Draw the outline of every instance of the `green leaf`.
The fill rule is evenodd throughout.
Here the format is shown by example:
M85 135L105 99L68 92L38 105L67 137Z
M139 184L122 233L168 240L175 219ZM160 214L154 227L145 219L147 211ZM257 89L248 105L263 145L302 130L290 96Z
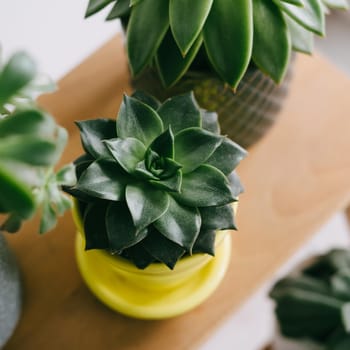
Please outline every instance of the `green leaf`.
M281 1L292 4L298 6L302 7L304 6L302 0L279 0Z
M24 52L18 52L13 55L5 66L0 74L0 106L3 104L11 97L24 87L35 77L36 73L36 66L33 60Z
M289 16L295 21L308 30L313 32L318 35L323 36L325 33L325 21L323 12L320 0L302 0L304 6L300 7L285 3L278 0L274 0L277 6L278 6Z
M156 98L142 91L136 91L130 96L140 101L154 109L156 112L161 105L161 104Z
M233 170L227 177L229 181L229 184L231 191L232 194L235 199L244 191L244 189L242 185L239 177L235 170L234 172Z
M160 189L165 190L171 192L176 192L180 193L182 181L182 173L179 169L174 175L169 178L165 179L157 180L150 180L149 182L156 187Z
M9 173L4 169L0 167L0 186L1 190L0 201L0 207L4 209L7 212L18 214L21 218L29 218L34 212L36 205L32 194L29 188L23 183L17 180L13 175L14 174Z
M38 110L24 110L16 112L5 118L0 120L0 138L5 137L11 135L49 135L53 133L55 128L55 124L52 118L46 114Z
M170 0L169 7L170 26L175 40L183 55L185 56L201 32L214 0Z
M40 228L39 230L40 234L46 233L55 227L57 223L56 213L54 209L48 200L45 200L43 204L42 214L40 222Z
M240 146L226 137L225 136L222 143L218 146L214 152L206 161L206 163L212 165L220 170L226 175L230 174L246 156L247 152Z
M173 269L177 261L184 255L185 251L183 248L171 241L166 238L160 233L154 229L150 228L148 235L143 242L143 246L148 252L152 256L158 261L162 262L167 265L171 269Z
M215 70L224 81L234 88L236 88L247 68L250 61L252 49L253 33L252 4L252 0L237 0L233 1L221 0L214 0L210 13L203 29L204 41L208 57Z
M163 85L168 88L176 84L184 75L187 71L194 60L202 44L203 40L202 34L198 37L187 53L185 58L181 53L170 31L170 29L165 36L157 52L156 59L156 65L158 73Z
M134 225L130 212L125 202L115 202L109 204L107 209L106 216L106 223L107 233L110 244L111 250L118 252L133 245L134 245L146 237L147 233L147 229L139 232Z
M129 173L133 173L135 170L138 163L144 159L145 155L146 149L143 143L137 139L129 137L124 139L116 139L109 141L105 141L107 147L112 155L118 162L123 168L123 169Z
M350 292L350 274L349 272L339 271L338 273L331 277L330 281L332 292L337 296L342 299L346 301L349 300Z
M85 14L85 18L87 18L103 9L105 7L112 2L116 0L89 0L88 6Z
M197 169L190 173L183 175L182 182L182 193L179 195L175 194L173 195L179 202L189 206L197 207L218 206L227 204L234 201L227 178L217 169L209 165L200 165Z
M169 204L169 197L167 193L163 191L159 190L155 190L154 187L144 184L139 183L135 185L129 184L126 188L126 201L131 213L133 220L135 226L137 227L138 231L142 230L148 226L163 215L168 208Z
M84 217L83 219L85 235L86 243L85 250L96 249L109 249L110 245L108 238L105 221L107 206L108 202L98 201L88 205L84 213Z
M291 46L288 28L284 19L283 15L280 10L272 1L260 0L253 0L254 35L252 56L254 63L258 66L260 70L267 74L277 83L281 82L285 75L288 65L290 56Z
M314 49L314 37L313 33L307 30L303 27L287 16L285 16L286 22L287 23L291 38L293 50L308 54L312 53Z
M166 212L158 219L154 223L155 228L167 238L172 241L178 244L189 252L192 253L192 248L200 230L201 224L201 217L197 208L183 206L170 196L169 198L169 206Z
M56 177L57 184L62 185L71 186L75 185L76 181L75 168L73 164L68 164L63 167L57 172Z
M142 242L139 243L124 250L120 255L125 258L130 260L140 269L144 269L152 263L155 262L155 258L151 255L148 252L144 247Z
M163 129L162 121L156 112L150 107L132 97L124 96L123 102L120 109L117 121L117 131L118 137L124 139L129 137L138 139L140 141L147 147L158 135L162 133Z
M183 166L182 171L185 174L194 170L208 159L212 155L215 150L223 141L223 137L212 133L200 128L189 128L182 131L175 136L175 160Z
M216 112L212 112L201 109L202 123L202 128L206 130L216 134L220 134L220 126L218 120L218 116Z
M341 9L345 10L349 8L349 4L347 0L323 0L324 4L330 8Z
M199 108L192 92L185 94L170 98L165 101L159 109L158 113L163 122L164 127L165 129L170 127L175 136L179 132L185 129L192 127L201 127L201 117L200 113Z
M155 152L160 156L162 157L173 158L174 154L174 136L170 125L167 130L160 135L153 141L149 147L149 149Z
M10 233L15 233L19 231L21 227L22 223L22 218L16 214L10 214L3 223L0 227L0 230L3 231Z
M111 139L117 137L116 128L116 123L114 120L99 118L99 119L80 121L76 123L80 131L81 140L84 150L96 159L101 158L106 158L110 157L110 154L102 140Z
M118 18L123 17L129 14L130 12L130 0L118 0L113 7L106 19L107 20L112 20Z
M50 165L54 163L56 159L56 147L55 143L39 137L35 136L9 136L2 140L3 141L0 145L0 159L2 159L22 162L31 165L37 166Z
M206 230L216 230L237 229L234 222L234 218L233 209L231 204L226 205L222 206L205 207L199 208L202 220L202 224L201 229Z
M205 230L201 230L195 243L193 247L193 253L206 253L213 256L215 255L215 244L216 232L213 230L208 230L210 231Z
M133 76L138 75L150 63L156 52L169 26L169 17L168 12L169 4L168 0L148 0L138 3L133 7L128 25L127 36L127 50L131 71Z
M128 175L119 165L113 162L102 160L97 160L88 167L82 174L76 186L76 189L94 197L107 200L114 201L124 200L125 195L125 188L127 183L130 182L127 177Z

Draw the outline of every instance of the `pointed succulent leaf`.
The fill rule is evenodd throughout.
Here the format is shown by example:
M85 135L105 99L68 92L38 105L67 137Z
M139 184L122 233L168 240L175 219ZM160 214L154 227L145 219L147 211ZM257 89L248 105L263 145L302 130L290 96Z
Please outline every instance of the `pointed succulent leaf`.
M241 161L243 159L246 157L247 153L243 148L231 140L225 137L222 143L218 146L214 152L206 161L206 163L212 165L220 170L226 175L230 174L237 166Z
M131 9L130 8L129 4L130 0L118 0L114 5L108 15L106 19L107 21L123 17L129 15Z
M134 6L133 5L127 32L127 49L130 67L133 76L137 76L151 61L155 54L169 26L168 6L169 7L168 1L162 0L148 0L140 2Z
M134 245L146 237L147 233L147 230L141 231L139 232L134 225L130 212L125 202L115 202L109 204L107 208L106 215L106 224L107 234L110 244L111 250L117 252Z
M230 184L224 174L217 169L209 165L200 165L197 169L190 173L183 175L182 182L182 191L180 195L174 194L174 198L185 205L197 207L216 206L224 205L234 201L230 188Z
M127 175L119 165L113 162L102 160L98 160L93 163L82 173L76 186L76 189L89 195L101 199L113 201L118 201L123 199L125 195L125 189L126 183L130 182L127 177Z
M16 214L10 214L2 224L1 223L0 230L3 231L4 231L8 233L14 233L18 232L21 227L22 223L22 218Z
M195 243L193 247L193 253L206 253L213 256L215 255L215 245L216 231L212 230L201 230Z
M163 130L162 122L156 111L133 97L124 96L123 102L120 109L117 121L117 133L119 138L124 139L129 137L138 139L140 141L147 147Z
M345 10L349 8L349 4L347 0L323 0L323 1L326 5L327 6L331 8L341 9Z
M77 178L80 178L81 174L86 170L88 166L92 164L95 160L89 154L85 154L75 160L74 163L75 171Z
M36 66L33 60L24 52L16 52L10 59L2 70L0 74L0 106L2 106L5 102L28 84L32 80L33 80L36 74Z
M138 231L142 230L148 226L164 214L167 209L169 205L169 197L167 193L163 191L159 190L155 190L152 186L145 184L140 183L133 185L129 184L126 188L126 201L132 216L134 224Z
M236 229L234 221L234 216L233 211L232 204L226 204L228 205L213 207L205 207L199 208L200 213L202 220L202 224L201 228L205 230L217 230Z
M108 249L110 246L106 229L105 219L107 206L107 202L98 201L88 205L84 213L83 221L86 241L85 250L96 249Z
M6 136L13 135L39 135L37 136L45 135L49 135L53 133L55 128L55 124L52 118L46 114L38 110L32 109L34 110L28 110L18 111L14 113L10 116L0 120L0 137L2 138Z
M88 6L85 14L85 18L87 18L103 9L105 7L112 2L116 0L89 0Z
M161 262L168 266L171 269L173 269L177 261L184 255L185 251L184 249L175 243L169 240L160 233L154 229L150 228L150 231L147 237L143 242L143 245L150 255L154 257L156 260Z
M171 197L170 198L168 210L158 219L154 223L155 228L167 238L172 241L178 244L191 254L193 245L199 233L201 225L201 217L197 208L183 206Z
M231 191L232 194L235 199L244 191L244 189L242 185L239 177L236 171L232 171L228 176L229 184Z
M214 0L170 0L169 5L169 10L170 26L175 40L184 57L186 55L198 36L201 32Z
M144 160L141 160L136 166L135 170L133 174L137 177L141 179L152 180L158 180L160 179L149 170L148 169Z
M116 139L105 141L107 147L114 159L116 159L122 168L129 173L133 173L138 163L143 160L145 155L146 149L143 143L137 139L129 137L124 139Z
M237 0L233 1L221 0L215 0L203 29L204 41L208 57L215 70L224 81L234 88L236 88L247 68L251 57L253 33L252 6L252 0Z
M156 57L156 65L158 73L163 85L168 88L173 86L182 78L189 68L194 60L199 50L202 45L203 39L202 35L199 35L187 53L185 58L181 53L172 35L170 29L165 36L157 52Z
M101 158L107 158L111 156L107 149L105 145L102 141L105 139L109 139L117 137L116 128L116 122L113 120L100 118L98 119L81 121L76 123L80 131L81 140L84 150L96 159Z
M156 112L161 105L161 104L156 98L142 91L135 91L132 95L132 97L140 101L154 109Z
M164 190L171 192L176 192L180 193L182 181L182 173L179 169L174 175L168 178L165 179L153 180L148 181L157 188Z
M323 36L325 32L325 25L324 16L320 0L302 0L304 5L303 7L294 6L294 5L279 1L280 0L274 0L277 6L295 21L308 30L313 32L318 35Z
M204 110L201 110L202 120L202 128L216 134L220 134L220 128L218 120L218 116L216 112L212 112Z
M137 268L142 269L144 269L152 263L156 261L156 259L150 254L148 252L144 247L142 242L139 243L126 249L122 252L121 251L121 256L133 262Z
M182 170L184 174L192 171L205 162L213 153L216 149L223 141L223 137L212 133L200 128L188 128L178 133L175 137L175 160L183 166Z
M169 128L171 125L171 129L174 135L185 129L192 127L201 127L201 117L199 109L194 97L193 92L185 94L174 97L167 99L159 109L158 113L163 123L165 129Z
M268 75L277 83L281 82L286 72L290 56L291 48L290 38L287 26L283 15L278 7L272 1L258 0L253 0L254 28L254 34L252 58L254 62L260 69L262 71Z
M160 156L162 157L173 158L174 154L174 136L171 127L171 125L169 125L168 129L160 135L153 141L149 147L149 149L155 152Z
M313 52L314 48L314 37L313 33L307 30L296 22L287 16L285 16L286 22L287 23L291 38L292 47L294 51L298 51L303 53L310 54Z

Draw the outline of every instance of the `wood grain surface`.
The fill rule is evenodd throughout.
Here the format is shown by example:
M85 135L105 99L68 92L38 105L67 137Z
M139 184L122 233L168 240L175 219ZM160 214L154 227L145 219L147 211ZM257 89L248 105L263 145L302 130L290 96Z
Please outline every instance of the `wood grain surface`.
M111 311L103 305L88 291L78 272L73 251L75 230L69 213L59 221L59 225L54 231L42 237L36 234L36 220L26 225L19 235L6 236L16 254L22 270L24 285L24 301L22 318L15 333L5 348L7 350L135 349L150 350L194 349L209 336L212 331L253 293L292 253L296 251L329 216L339 210L345 208L350 201L350 81L321 57L298 57L290 95L278 122L271 132L251 150L248 157L238 170L247 191L242 195L238 216L239 231L233 233L233 255L229 271L222 285L207 302L186 315L165 321L141 321L128 318ZM70 134L70 141L62 162L73 160L81 152L79 134L72 121L96 117L115 117L123 92L129 91L127 66L121 39L116 37L60 81L60 91L41 99L41 104L55 115L59 122L67 128Z

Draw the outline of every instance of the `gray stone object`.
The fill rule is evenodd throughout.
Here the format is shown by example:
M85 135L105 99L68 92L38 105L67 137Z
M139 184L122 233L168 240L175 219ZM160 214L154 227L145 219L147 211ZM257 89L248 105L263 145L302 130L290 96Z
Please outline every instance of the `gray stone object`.
M21 281L18 266L14 254L11 252L3 234L0 233L0 349L5 344L12 334L15 328L19 318L21 310Z

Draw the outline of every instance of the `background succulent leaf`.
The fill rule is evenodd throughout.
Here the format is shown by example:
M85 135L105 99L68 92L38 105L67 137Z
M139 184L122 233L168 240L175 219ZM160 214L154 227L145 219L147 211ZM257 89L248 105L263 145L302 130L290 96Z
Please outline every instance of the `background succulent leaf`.
M85 250L96 249L109 249L110 245L108 237L106 228L105 219L108 202L104 201L97 201L88 205L84 212L84 216L83 220L86 243Z
M281 82L284 77L289 61L291 49L291 43L288 28L284 19L283 15L278 7L272 1L258 0L253 0L254 35L252 57L254 62L260 69L262 71L266 73L277 83Z
M116 122L112 120L100 118L98 119L82 121L76 123L80 131L81 140L84 150L88 153L95 158L107 158L111 156L105 145L102 141L105 139L109 139L117 137L116 128Z
M43 204L42 210L42 214L40 222L40 226L39 231L41 234L46 232L50 230L55 226L57 222L56 213L50 202L46 199Z
M206 160L206 163L215 167L222 171L226 175L230 174L246 156L247 152L240 146L236 143L226 137L224 137L222 142L215 150L211 156Z
M216 232L213 230L203 230L205 229L201 230L195 243L193 249L192 253L206 253L213 256L215 255L215 242Z
M217 113L204 110L201 110L202 120L202 128L216 134L220 134L220 128L218 120L218 117Z
M281 0L281 1L292 4L298 6L302 7L304 6L302 0Z
M155 152L162 157L173 158L174 154L174 136L170 125L169 128L161 134L156 138L154 140L148 148Z
M36 73L36 66L33 60L24 52L16 52L10 59L7 63L2 70L0 74L0 106L4 104L9 98L16 94L19 90L23 88L35 77Z
M115 0L89 0L88 6L86 11L85 18L86 18L98 12L108 5L109 4Z
M155 188L149 185L139 183L141 184L134 185L128 184L126 188L126 201L132 216L134 224L139 232L141 230L148 226L164 214L168 208L169 204L169 197L167 193L163 191L155 189Z
M130 0L118 0L114 5L108 15L106 19L107 20L112 20L118 18L123 17L129 14L130 12Z
M216 71L223 80L235 88L238 84L246 70L250 60L252 48L253 34L252 5L252 0L238 0L234 1L220 0L215 0L203 29L204 41L206 49L209 59Z
M147 147L163 130L162 122L156 111L133 97L124 96L123 102L120 109L117 122L117 131L118 137L124 139L129 137L138 139L140 141Z
M154 223L155 228L167 238L183 247L191 253L193 245L199 233L201 225L201 217L197 208L183 206L170 196L169 199L169 206L166 212L158 219Z
M143 245L150 255L154 257L158 261L162 262L166 265L171 269L173 269L177 261L184 255L185 251L182 247L164 237L162 234L155 230L151 229L148 235L144 241L143 240Z
M137 90L131 95L132 97L137 99L147 105L154 109L156 112L161 105L161 104L156 98L142 91Z
M288 17L289 16L285 16L286 22L288 26L291 38L292 46L293 50L308 54L312 54L314 47L314 38L313 33L307 30L296 22Z
M71 186L75 185L76 181L75 168L73 164L68 164L63 167L57 172L55 177L58 184L61 185Z
M203 207L199 208L200 213L202 222L202 230L220 230L233 229L237 229L234 222L234 216L232 206L231 204L226 204L228 205L213 207Z
M2 224L1 223L0 230L5 231L9 233L16 233L21 227L22 223L22 219L19 215L15 214L10 214Z
M174 194L174 196L179 202L189 206L197 207L210 206L218 206L227 204L233 201L234 199L231 193L230 186L224 174L217 169L209 165L201 165L190 173L183 175L182 182L182 190L181 195Z
M185 0L170 0L169 5L169 12L170 24L173 35L176 42L184 57L185 56L202 30L214 0L193 0L189 1Z
M81 175L77 184L76 189L85 193L101 199L116 201L121 200L125 198L125 188L127 181L126 177L127 175L122 168L117 165L116 163L103 160L97 160L90 165Z
M114 159L116 159L122 168L129 173L134 172L138 163L143 160L145 155L146 149L143 143L137 139L130 137L123 139L113 139L109 141L104 141L107 147Z
M169 26L169 18L168 14L169 0L147 0L136 4L133 8L127 30L127 49L131 71L134 76L138 75L150 62L155 54ZM154 18L158 19L155 22Z
M165 130L170 126L174 134L175 135L181 131L188 128L193 127L201 127L201 115L196 102L194 96L192 92L185 94L181 95L167 99L158 110L158 114L162 120Z
M138 231L134 225L130 212L125 202L115 202L109 204L106 213L106 225L107 233L111 250L117 252L134 245L146 237L148 230Z
M315 34L323 36L325 32L325 28L324 17L322 8L320 0L302 0L304 5L303 7L295 6L291 4L286 3L279 0L274 0L277 5L289 16L295 21L308 30L314 32Z
M349 4L348 4L347 0L323 0L324 3L328 6L332 8L343 9L345 10L349 8Z
M223 141L223 137L200 128L188 128L178 133L175 137L175 160L183 166L182 171L185 174L194 170L208 159Z

